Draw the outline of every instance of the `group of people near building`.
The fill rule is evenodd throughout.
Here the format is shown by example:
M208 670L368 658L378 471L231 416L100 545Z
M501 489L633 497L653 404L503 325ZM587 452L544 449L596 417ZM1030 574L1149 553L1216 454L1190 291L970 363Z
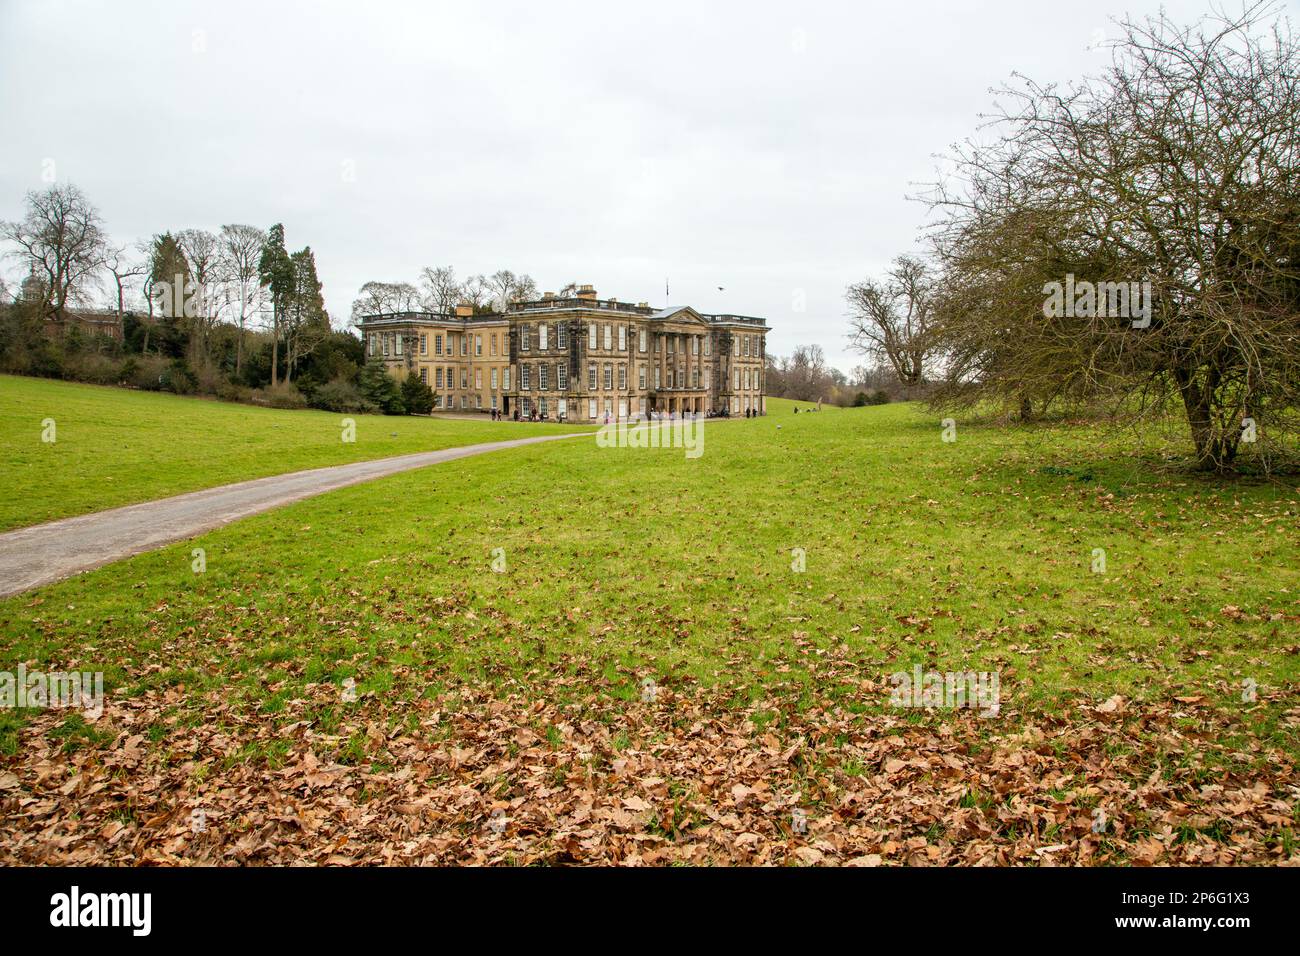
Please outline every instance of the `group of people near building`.
M695 420L702 418L728 418L732 416L725 410L715 411L711 410L706 413L651 410L647 415L636 415L627 420L634 421L660 421ZM549 414L542 413L534 406L521 416L518 406L514 410L512 416L513 421L546 422L551 420ZM505 413L497 409L490 409L491 421L502 421L507 419ZM747 418L759 417L762 413L757 409L746 408L743 414ZM615 419L607 412L603 418L603 424L611 424ZM560 413L554 421L565 423L568 417Z
M521 416L520 410L516 406L511 417L513 421L544 422L552 420L548 414L539 412L536 407L531 408ZM494 408L490 412L492 421L506 421L506 413ZM565 415L559 414L555 420L562 423L567 420Z

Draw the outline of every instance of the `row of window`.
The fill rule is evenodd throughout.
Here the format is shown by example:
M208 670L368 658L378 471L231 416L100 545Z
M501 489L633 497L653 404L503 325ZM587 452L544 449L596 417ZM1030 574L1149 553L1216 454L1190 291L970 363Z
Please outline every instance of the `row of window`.
M472 348L474 356L483 356L485 335L447 332L444 350L444 333L418 333L418 355L429 355L429 338L433 340L433 354L439 356L444 355L455 356L458 348L460 356L469 356ZM377 354L402 356L404 346L404 334L397 332L370 333L368 339L368 354L372 356ZM498 356L498 333L490 333L486 336L489 356ZM504 347L504 334L501 343Z
M761 336L747 334L733 336L733 351L735 357L762 357L764 349Z
M629 351L628 327L624 325L589 323L587 327L588 349L594 351L602 347L607 351L613 351L616 336L618 351ZM556 349L563 350L568 348L566 323L549 324L541 323L536 326L537 350L547 351L553 342ZM764 352L762 336L745 334L733 336L733 350L736 357L761 357ZM711 356L712 336L688 334L690 354L701 355L701 341L703 341L703 355ZM519 327L520 351L532 351L534 326L522 323ZM638 352L645 353L650 349L650 339L646 327L635 330ZM673 354L677 349L678 333L667 333L664 338L666 351ZM659 353L659 338L654 337L653 351ZM683 352L688 347L683 343Z
M520 411L526 417L530 416L535 408L540 416L549 416L553 411L557 418L569 419L571 411L575 411L582 406L571 409L569 401L563 398L551 400L544 396L540 396L536 400L526 397L520 399ZM601 411L597 399L589 399L587 405L587 418L596 420ZM614 403L612 399L605 399L603 404L605 416L611 419L614 415ZM620 400L618 406L620 417L627 417L629 408L628 400ZM632 414L637 414L637 399L632 399L631 404Z
M436 389L456 388L455 368L438 366L434 370L434 380L431 385ZM510 367L500 368L489 368L490 388L494 391L498 390L498 381L502 390L510 391ZM483 386L483 369L477 367L474 371L474 388L482 390ZM469 380L468 369L462 368L460 372L460 389L469 389ZM421 367L418 373L422 382L429 384L428 367Z
M650 408L648 400L631 397L630 399L588 398L586 405L587 418L593 420L621 418L649 414ZM526 417L530 416L535 407L539 414L548 417L553 410L557 417L569 418L572 412L578 411L582 407L563 398L549 399L545 396L540 396L535 399L523 396L519 401L521 413ZM762 403L758 397L735 397L731 398L730 409L733 414L762 410ZM492 408L496 407L494 396Z
M549 365L520 365L520 390L531 391L535 382L538 391L550 390L552 381L556 390L567 390L567 367L562 364L555 365L553 376ZM686 370L653 366L654 389L701 388L701 370L697 367L690 370L689 381ZM588 365L587 390L595 392L600 386L605 390L614 390L615 365L606 364L601 368L595 363ZM761 386L759 369L737 368L733 370L734 379L733 390L757 390ZM617 365L618 390L627 391L627 365ZM638 368L638 389L644 391L647 387L647 367L641 364ZM712 370L705 368L703 372L703 388L712 389Z
M519 385L522 391L532 390L535 384L538 391L548 391L552 386L560 392L568 389L568 370L565 364L548 365L521 365ZM700 387L701 371L697 368L691 369L690 385L685 370L669 368L665 371L667 389ZM588 369L588 390L595 391L598 387L598 380L603 381L603 390L614 390L614 366L605 364L602 377L597 364L589 364ZM760 377L757 369L734 369L733 389L737 391L759 389ZM438 390L456 388L455 368L438 366L434 370L433 387ZM510 391L510 369L492 367L489 371L490 390ZM627 365L618 365L617 369L618 391L627 390ZM653 381L655 390L665 387L661 367L655 366L653 370ZM641 364L638 368L638 389L647 389L647 367ZM469 370L461 368L459 387L464 390L469 388ZM483 389L483 369L474 369L474 389ZM703 380L705 390L712 388L711 369L704 369ZM420 367L420 380L429 385L428 367Z
M629 326L623 325L589 323L587 327L588 349L592 351L602 348L606 351L615 351L615 340L619 351L629 351ZM568 326L562 323L541 323L535 326L537 350L548 351L553 343L555 348L562 351L568 349ZM519 327L519 346L522 353L533 350L534 326L522 323ZM647 353L649 346L649 337L646 328L634 330L638 352ZM700 354L700 336L691 336L693 354ZM670 353L675 350L675 335L669 335L667 349ZM705 337L704 354L711 355L711 341ZM654 344L654 350L658 352L658 339Z
M472 404L468 395L460 394L458 404L455 396L435 394L434 401L434 409L450 410L458 407L463 410L467 410L471 407L479 411L484 408L482 395L476 392L472 397ZM498 396L494 394L490 396L490 408L494 410L498 409Z
M449 333L418 333L418 351L421 356L429 354L429 340L432 336L434 355L455 355L458 347L460 356L483 354L485 334ZM628 326L590 323L588 327L588 349L597 350L603 328L603 348L611 352L616 333L619 351L628 351ZM368 355L403 355L404 335L398 332L370 333L368 343ZM567 350L567 324L542 324L536 325L538 350L548 351L553 341L557 350ZM761 357L764 351L761 335L733 335L733 349L735 357ZM699 355L703 337L703 355L711 356L711 337L690 335L690 350L693 355ZM520 351L532 351L532 325L519 325ZM498 333L487 333L488 355L498 356ZM645 353L648 347L647 329L641 328L638 333L638 352ZM666 352L675 353L677 334L669 334L666 338ZM656 337L653 351L659 352L659 341ZM500 346L505 344L503 334Z
M566 365L557 363L554 367L554 375L551 374L551 366L543 364L534 366L530 365L520 365L520 391L531 390L535 383L538 391L545 391L551 388L552 381L556 390L565 391L568 387L568 370ZM536 372L536 379L534 383L534 368Z
M608 398L601 400L590 398L587 402L587 418L597 420L602 414L606 418L635 416L649 413L648 401L633 397L618 400L616 413L615 400ZM442 410L467 409L484 410L483 395L477 394L471 397L461 394L458 401L452 396L435 395L435 408ZM557 417L568 417L570 403L564 398L554 399L554 406L546 396L541 396L535 401L539 415L549 415L553 409ZM731 410L733 414L752 409L761 410L761 401L757 398L735 396L731 400ZM530 416L534 406L533 400L527 397L520 399L520 408L523 416ZM498 395L491 395L489 406L494 411L499 408Z
M435 395L434 406L438 410L470 409L481 410L485 408L482 394L469 395L461 394L458 401L454 396ZM623 419L631 415L647 414L650 409L647 401L633 397L629 399L620 399L617 403L617 416ZM615 414L615 404L613 399L607 398L602 401L591 397L587 403L587 418L594 420L598 418L602 407L605 418L613 418ZM761 401L757 398L732 396L730 409L734 414L740 411L761 410ZM555 399L554 409L557 416L568 417L569 403L565 398ZM547 397L541 396L536 400L539 414L548 415L553 408ZM533 400L526 397L520 400L522 415L529 416L533 408ZM489 407L493 410L499 409L499 397L493 393L490 397Z
M559 350L568 350L568 328L566 323L548 324L543 323L536 326L538 350L545 351L550 349L552 345ZM532 351L532 337L533 327L522 323L518 328L520 351Z

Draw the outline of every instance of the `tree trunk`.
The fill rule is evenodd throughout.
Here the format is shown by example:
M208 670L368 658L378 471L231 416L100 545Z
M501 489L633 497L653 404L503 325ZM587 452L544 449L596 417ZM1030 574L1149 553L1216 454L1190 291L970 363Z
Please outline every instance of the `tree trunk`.
M279 334L278 313L273 309L273 344L271 378L271 386L274 390L278 383L278 356Z
M242 356L244 340L247 304L244 289L244 284L241 280L240 298L240 309L237 338L237 347L236 366L234 378L239 381L242 370Z
M1186 416L1194 446L1196 469L1204 471L1222 472L1227 470L1235 453L1235 442L1231 443L1216 425L1214 414L1214 393L1219 377L1218 369L1207 367L1199 377L1198 370L1181 368L1175 369L1174 374L1184 406Z

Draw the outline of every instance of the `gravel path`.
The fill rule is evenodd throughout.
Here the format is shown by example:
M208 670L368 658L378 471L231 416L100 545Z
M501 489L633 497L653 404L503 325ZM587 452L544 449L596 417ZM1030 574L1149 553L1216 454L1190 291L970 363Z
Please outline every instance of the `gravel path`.
M43 524L0 534L0 597L12 595L210 530L248 516L319 494L393 474L497 450L593 434L582 432L573 434L538 436L458 447L308 470L251 480Z

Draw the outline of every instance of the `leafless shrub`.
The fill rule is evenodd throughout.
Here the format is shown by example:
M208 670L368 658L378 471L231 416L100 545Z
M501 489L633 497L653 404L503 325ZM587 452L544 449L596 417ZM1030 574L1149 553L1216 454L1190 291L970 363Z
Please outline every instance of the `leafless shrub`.
M1027 408L1055 401L1102 401L1141 414L1162 414L1175 404L1185 417L1200 468L1232 469L1243 443L1258 437L1257 456L1265 466L1279 439L1293 432L1300 395L1300 66L1289 25L1261 29L1273 7L1255 3L1236 17L1214 16L1182 29L1165 17L1121 23L1122 36L1112 47L1112 64L1102 77L1064 90L1023 79L998 93L1005 103L986 128L998 134L992 142L969 143L954 156L954 176L927 197L939 215L933 239L944 276L935 302L936 330L948 360L939 400L957 404L1008 398ZM1045 307L1052 285L1070 278L1081 283L1149 283L1150 309L1146 316L1097 307L1055 314Z

